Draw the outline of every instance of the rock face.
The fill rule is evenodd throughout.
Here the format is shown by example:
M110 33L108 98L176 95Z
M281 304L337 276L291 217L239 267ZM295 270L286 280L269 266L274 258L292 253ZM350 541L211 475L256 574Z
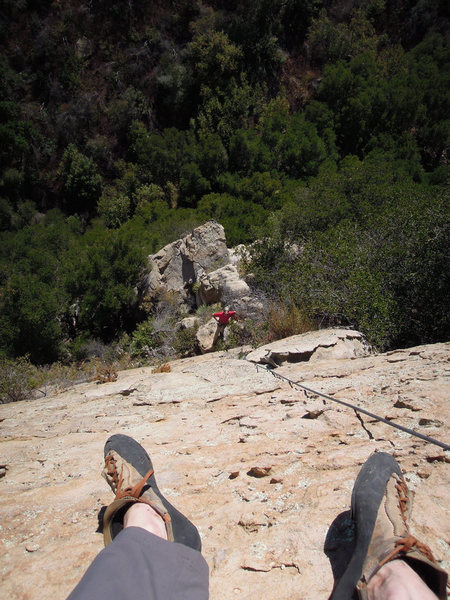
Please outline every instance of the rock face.
M240 255L246 250L241 247L235 250L229 250L226 245L224 228L218 223L212 220L192 231L189 235L166 246L157 253L148 257L151 270L144 284L143 293L151 299L157 299L161 292L169 292L182 304L189 308L205 304L220 303L224 306L228 304L243 317L254 315L262 310L262 304L251 291L248 285L240 276L237 267Z
M0 406L0 463L5 472L0 479L0 507L1 597L16 600L65 599L104 544L98 531L98 511L112 501L112 494L101 475L104 442L113 432L134 436L150 453L162 493L199 527L205 557L209 565L211 599L326 600L350 553L353 541L349 512L352 486L362 463L375 451L391 452L403 470L408 485L415 493L411 517L411 533L428 545L443 567L450 568L450 532L448 486L450 454L434 446L341 406L292 389L260 366L236 358L236 353L213 353L172 362L170 373L152 373L151 367L120 372L117 381L100 385L91 382L42 399ZM450 415L448 388L450 344L435 344L380 355L282 364L277 372L317 390L354 403L384 417L448 443Z
M151 271L145 284L146 292L150 297L157 296L161 290L175 293L180 301L189 305L193 304L192 284L196 282L200 274L211 270L219 265L228 264L229 256L225 240L224 228L216 222L211 220L194 230L184 238L177 240L161 249L158 253L149 256Z
M203 304L211 304L222 301L226 304L228 298L231 302L235 298L249 295L250 289L246 282L241 279L235 265L229 264L214 271L208 274L206 273L202 274L199 279L199 295Z
M248 354L247 360L257 363L270 365L276 367L284 363L294 363L308 361L313 362L326 359L340 359L367 356L370 352L370 346L364 336L357 331L346 329L337 329L331 328L292 336L265 345Z

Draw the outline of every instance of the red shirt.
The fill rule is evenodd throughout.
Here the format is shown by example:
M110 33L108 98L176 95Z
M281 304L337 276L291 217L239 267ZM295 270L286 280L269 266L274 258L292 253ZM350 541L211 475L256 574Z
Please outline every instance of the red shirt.
M225 325L227 324L231 317L233 317L236 313L236 311L229 311L226 315L224 311L220 311L222 312L215 313L214 312L213 317L218 318L220 324Z

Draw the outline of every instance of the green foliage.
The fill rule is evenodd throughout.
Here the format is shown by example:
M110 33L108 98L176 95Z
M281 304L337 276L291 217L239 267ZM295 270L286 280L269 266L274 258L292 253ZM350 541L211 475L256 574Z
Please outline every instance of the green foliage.
M259 84L250 85L246 76L243 72L239 78L232 77L226 90L218 89L202 88L202 103L199 107L197 119L198 128L202 131L217 132L227 147L236 129L247 126L253 120L260 116L264 102L264 96L263 87Z
M136 89L131 85L118 97L113 100L109 105L107 111L107 116L115 131L124 139L132 122L136 120L143 121L149 121L151 112L146 99L142 91Z
M40 382L38 371L34 365L32 365L27 357L23 357L13 360L5 358L0 356L0 404L3 403L15 402L27 399Z
M86 211L93 211L100 197L102 190L102 178L98 173L95 165L93 161L78 151L75 146L70 144L64 153L59 169L59 174L63 182L63 186L65 203L69 212L77 212L82 213Z
M112 229L120 227L123 223L127 221L130 215L130 199L123 194L116 194L114 189L106 189L99 200L97 209L99 214L104 220L106 227Z
M132 355L147 355L150 349L154 349L160 345L160 341L155 331L153 319L147 319L147 320L139 324L131 336L130 351Z
M211 187L209 181L204 177L203 177L199 167L196 163L187 163L181 168L180 179L180 189L183 199L183 206L195 206L200 198L211 191Z
M90 2L88 7L70 0L57 6L49 2L6 2L0 33L3 42L0 64L0 352L9 357L28 355L33 362L64 360L132 331L142 314L136 309L134 291L143 257L212 217L224 224L229 245L263 239L256 247L255 271L258 281L275 295L291 298L325 323L351 323L364 328L379 347L444 339L448 328L444 306L448 294L445 251L448 236L445 196L448 184L450 50L443 34L448 17L442 2L387 3L383 0L366 0L357 7L325 5L321 0L247 0L237 3L141 3L131 0ZM190 340L176 340L172 312L157 331L162 352L170 355L178 342L187 349ZM263 339L257 324L245 324L235 339ZM66 215L50 209L63 206Z
M178 182L180 178L180 168L185 161L186 139L186 133L175 128L165 129L162 134L150 134L143 123L134 121L130 129L131 146L136 160L139 165L150 170L154 182L159 185L163 185L168 181Z
M195 354L196 349L198 344L196 337L197 328L193 327L194 328L179 329L176 333L175 338L173 342L173 349L177 355L183 357Z
M0 249L0 258L2 266L0 281L0 326L2 333L0 340L0 349L10 356L21 356L28 354L33 362L42 364L59 358L62 352L63 333L61 323L61 318L66 296L60 286L60 277L58 253L63 253L72 234L59 213L56 211L47 215L46 222L32 227L26 227L15 234L7 233L2 234Z
M447 249L449 240L448 195L442 190L408 182L386 184L387 167L380 171L382 164L368 160L365 164L348 160L334 176L333 188L341 191L341 198L347 197L348 206L358 206L359 214L353 210L336 217L332 203L327 217L315 199L309 204L315 219L322 213L325 220L307 225L297 218L297 224L291 224L296 210L285 212L285 207L272 222L273 237L254 247L254 260L250 268L260 286L268 292L294 298L298 305L306 308L310 316L324 325L350 325L363 331L375 347L383 349L447 338L450 331L445 303L450 288ZM316 198L326 180L321 175L301 196ZM380 187L376 184L377 178L384 179L385 184Z
M223 224L227 234L227 241L231 246L241 242L249 241L253 239L253 229L263 224L266 214L263 208L259 205L241 200L228 194L221 194L213 193L205 196L198 202L198 212L203 220L213 219Z
M64 259L64 279L66 292L76 305L76 327L78 331L88 332L91 336L108 342L125 328L133 305L136 301L135 285L144 266L144 253L135 240L124 231L112 230L104 230L99 227L95 227L86 232L81 243L72 243Z
M239 4L229 28L231 39L241 45L248 73L251 78L256 81L263 81L271 85L276 85L276 81L285 58L279 43L279 37L281 33L281 12L282 4L281 0L247 0Z
M351 57L367 51L374 52L377 45L377 37L373 26L361 10L355 10L349 23L335 23L328 17L325 9L322 9L318 18L315 18L309 31L309 42L312 46L314 58L318 63L334 62L338 60L346 60Z

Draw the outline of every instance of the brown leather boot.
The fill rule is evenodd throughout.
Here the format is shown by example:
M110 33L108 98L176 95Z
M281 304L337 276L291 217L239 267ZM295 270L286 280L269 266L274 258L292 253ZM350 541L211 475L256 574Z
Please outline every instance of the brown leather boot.
M411 507L407 486L398 464L392 456L386 453L376 453L371 456L363 466L355 482L352 494L352 515L356 530L356 541L353 555L345 572L331 596L332 600L350 600L356 586L360 600L367 600L367 584L383 565L393 560L402 559L419 574L429 588L442 600L446 600L447 573L439 567L429 548L410 534L408 520Z
M186 517L170 504L162 494L157 485L150 457L141 445L132 438L125 435L117 434L110 437L106 442L104 451L105 459L105 466L102 474L115 494L115 499L106 509L103 519L103 529L105 546L109 544L123 528L123 516L130 506L136 503L144 503L149 505L161 516L165 523L168 541L179 542L196 550L201 551L201 540L197 529Z

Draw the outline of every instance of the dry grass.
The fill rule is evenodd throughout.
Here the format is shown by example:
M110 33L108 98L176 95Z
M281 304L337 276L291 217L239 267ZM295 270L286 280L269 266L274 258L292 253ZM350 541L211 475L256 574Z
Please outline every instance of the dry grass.
M115 367L111 365L107 365L98 369L94 380L101 384L103 383L112 382L116 381L118 377L118 373Z
M313 320L308 315L305 309L298 308L292 301L285 302L281 301L276 303L271 304L266 315L266 320L268 328L268 335L269 341L272 341L318 329Z
M168 363L164 363L152 370L152 373L167 373L171 372L171 365Z

